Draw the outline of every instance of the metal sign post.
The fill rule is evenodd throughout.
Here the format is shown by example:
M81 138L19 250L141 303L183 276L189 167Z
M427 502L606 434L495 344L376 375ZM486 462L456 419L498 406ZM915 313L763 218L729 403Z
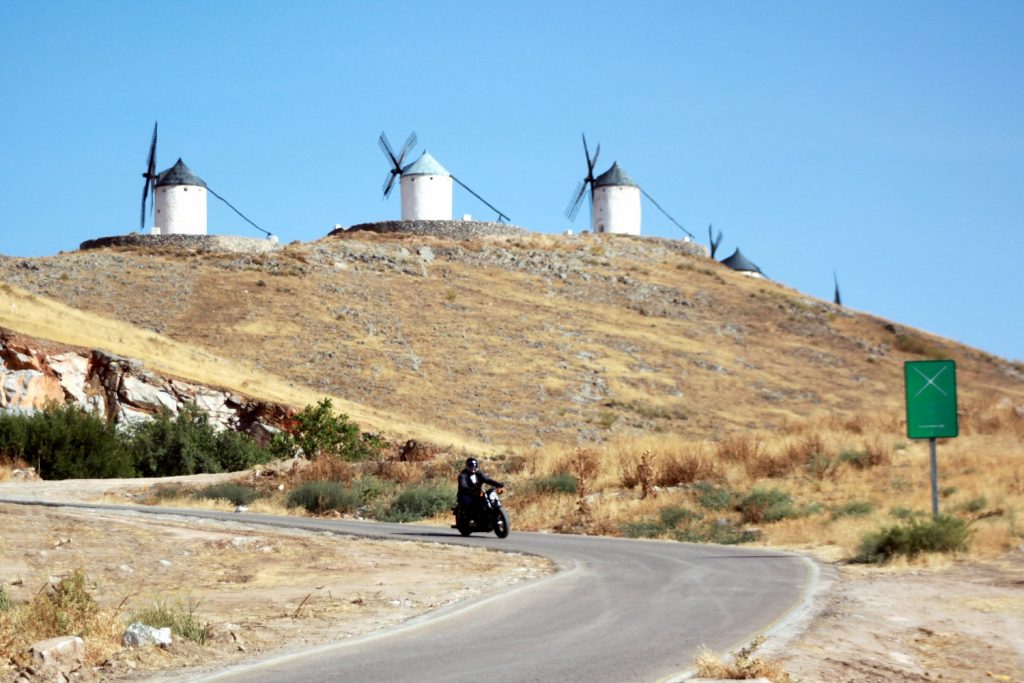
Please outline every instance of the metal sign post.
M933 516L938 518L938 476L936 446L936 438L952 438L958 436L956 388L956 364L951 360L932 361L907 361L904 365L908 438L914 439L929 438Z

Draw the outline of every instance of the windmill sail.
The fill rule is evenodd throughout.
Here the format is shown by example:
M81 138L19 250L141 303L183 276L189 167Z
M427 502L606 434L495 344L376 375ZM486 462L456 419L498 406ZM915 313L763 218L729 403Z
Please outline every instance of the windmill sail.
M564 214L572 221L574 221L582 203L588 184L593 194L593 186L594 178L593 171L597 161L600 151L600 144L595 150L594 156L591 158L585 136L583 133L582 137L587 167L587 174L579 184L571 197L570 202Z
M142 174L144 178L144 187L142 197L140 216L140 230L145 229L146 217L146 208L147 196L149 199L151 213L153 208L153 199L155 195L155 185L158 175L156 172L156 155L158 126L158 122L155 122L146 166L146 171Z

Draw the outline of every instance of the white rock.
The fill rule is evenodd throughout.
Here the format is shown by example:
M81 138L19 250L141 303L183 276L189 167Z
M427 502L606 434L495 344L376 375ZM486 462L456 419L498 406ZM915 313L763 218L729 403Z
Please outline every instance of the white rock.
M134 622L126 628L122 639L125 646L136 647L152 644L160 646L169 646L172 642L171 627L157 628L153 627L140 622Z
M85 654L85 644L82 638L75 636L62 636L38 642L30 646L30 653L33 659L33 664L36 674L49 680L66 680L69 674L80 669L83 665Z

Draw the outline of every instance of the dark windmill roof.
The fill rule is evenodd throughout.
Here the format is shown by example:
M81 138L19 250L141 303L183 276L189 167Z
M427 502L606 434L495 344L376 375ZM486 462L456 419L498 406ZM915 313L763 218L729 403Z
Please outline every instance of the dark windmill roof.
M748 272L754 272L763 274L761 270L758 266L748 259L740 252L738 247L732 255L720 262L734 270Z
M612 167L593 180L593 187L612 186L633 186L638 187L637 183L614 161Z
M207 187L206 183L192 172L184 162L179 158L175 165L168 169L158 174L156 186L192 186Z

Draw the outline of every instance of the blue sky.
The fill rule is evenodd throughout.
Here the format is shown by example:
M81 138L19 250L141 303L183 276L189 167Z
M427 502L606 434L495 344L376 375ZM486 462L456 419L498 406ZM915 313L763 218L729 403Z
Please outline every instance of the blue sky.
M423 148L518 224L540 233L587 227L586 207L573 225L562 213L585 169L579 133L602 145L598 172L616 160L674 217L706 244L709 223L724 234L720 258L739 248L773 278L807 294L831 300L834 270L847 306L954 339L1010 359L1024 359L1024 309L1019 265L1024 241L1024 2L352 2L185 2L0 2L0 254L36 257L74 249L85 239L137 230L143 171L153 121L160 120L159 168L169 167L179 156L216 191L283 241L318 239L334 227L399 217L399 193L382 202L380 188L388 167L375 142L383 130L397 146L415 129ZM228 209L211 199L210 232L261 236ZM682 233L645 201L644 233L679 238ZM455 212L490 220L492 212L456 187Z

